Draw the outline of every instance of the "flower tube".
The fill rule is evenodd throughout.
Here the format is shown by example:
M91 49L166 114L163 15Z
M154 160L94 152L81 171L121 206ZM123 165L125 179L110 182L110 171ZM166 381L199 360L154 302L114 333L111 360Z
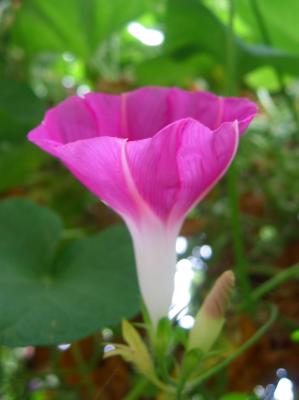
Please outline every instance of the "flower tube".
M173 294L176 259L175 243L186 214L201 200L225 173L236 153L240 135L247 127L257 112L255 104L246 99L218 97L207 92L189 92L175 88L147 87L119 95L91 93L82 98L75 96L69 98L47 112L42 123L29 133L29 140L47 152L60 159L76 178L105 203L122 216L132 236L141 293L154 325L162 317L167 315Z

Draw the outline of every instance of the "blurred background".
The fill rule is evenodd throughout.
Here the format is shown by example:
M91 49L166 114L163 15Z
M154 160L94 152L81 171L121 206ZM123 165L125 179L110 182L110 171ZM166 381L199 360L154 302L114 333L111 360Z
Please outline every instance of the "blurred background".
M299 377L299 238L298 234L299 216L299 1L293 0L66 0L0 0L0 189L1 203L25 198L51 209L64 222L63 239L69 241L80 239L120 222L117 216L86 191L57 161L27 142L26 133L41 121L45 110L72 94L82 96L90 91L117 93L146 85L176 86L190 90L207 90L222 95L244 96L258 103L260 112L241 142L240 149L233 169L187 219L177 243L178 275L173 315L181 311L178 323L184 329L190 328L199 305L211 284L222 271L233 265L239 282L236 301L245 305L242 312L232 308L222 342L232 350L252 335L267 317L261 306L264 300L277 304L280 314L279 319L262 339L204 387L193 399L241 400L263 398L266 384L278 384L274 400L295 400ZM7 339L1 340L0 400L27 400L126 399L157 398L150 387L133 398L132 390L138 383L130 368L117 358L102 361L103 341L119 336L119 324L113 323L97 333L79 341L52 346L8 347L19 342ZM13 296L18 297L17 286L10 285L8 295L0 295L0 314L14 306ZM0 316L0 340L9 322ZM9 289L0 269L0 292ZM280 380L276 375L279 368L285 368L289 376ZM35 222L28 217L25 227L29 233ZM0 219L0 239L7 238ZM255 303L250 300L250 293L257 287ZM19 213L11 211L10 220L16 221Z

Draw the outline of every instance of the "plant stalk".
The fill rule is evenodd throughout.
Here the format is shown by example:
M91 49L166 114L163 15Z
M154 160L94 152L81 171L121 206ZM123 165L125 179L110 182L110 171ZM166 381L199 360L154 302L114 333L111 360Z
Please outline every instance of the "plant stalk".
M237 187L238 176L235 162L233 162L228 172L227 179L227 185L229 202L231 213L231 220L233 243L236 267L235 272L242 295L247 306L247 311L253 313L254 311L254 307L251 296L251 289L247 265L242 237L242 233L240 221L239 203L239 199ZM226 96L235 96L237 89L236 56L236 52L234 32L234 19L235 9L234 0L229 0L229 21L227 31L227 60L226 69L227 73Z
M252 297L257 301L259 300L274 289L289 280L293 278L299 278L299 263L297 263L287 269L277 273L277 274L254 290Z
M271 303L270 308L270 315L267 321L252 337L239 347L237 351L232 354L221 362L207 371L201 374L200 377L195 379L186 386L186 392L190 394L205 381L214 375L219 372L228 365L240 355L248 349L258 341L267 331L272 325L275 321L278 315L277 307Z

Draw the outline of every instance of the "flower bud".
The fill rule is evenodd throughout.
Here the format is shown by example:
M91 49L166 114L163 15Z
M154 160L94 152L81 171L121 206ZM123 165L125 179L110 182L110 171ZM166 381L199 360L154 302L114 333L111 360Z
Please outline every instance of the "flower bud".
M231 295L235 285L235 277L232 271L225 271L216 281L196 316L194 325L189 335L188 350L196 348L200 349L201 351L205 353L209 351L218 337L225 321L225 313L228 306Z

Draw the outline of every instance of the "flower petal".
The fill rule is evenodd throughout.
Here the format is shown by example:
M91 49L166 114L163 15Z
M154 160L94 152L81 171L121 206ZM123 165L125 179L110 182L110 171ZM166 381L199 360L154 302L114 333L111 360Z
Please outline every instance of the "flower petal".
M125 219L130 218L138 221L139 215L138 208L128 188L125 174L122 163L122 151L124 144L124 139L109 137L99 137L85 140L73 142L63 146L56 147L55 151L55 155L64 162L64 163L76 178L88 188L92 192L116 211Z
M222 122L222 110L224 98L214 95L210 93L201 91L193 92L185 91L177 88L173 88L169 98L171 114L171 123L179 119L190 117L200 122L212 130L217 128Z
M88 139L99 136L98 133L96 121L91 110L89 108L84 99L73 95L48 111L45 116L43 122L29 133L28 139L35 144L51 154L55 156L55 149L61 145L77 141L78 140Z
M205 92L190 92L175 88L145 87L120 95L114 95L99 93L89 93L83 98L76 96L72 96L48 111L43 122L44 126L43 133L45 139L62 144L94 137L105 136L120 137L135 140L153 137L158 132L169 124L181 119L189 117L197 120L211 129L216 129L224 122L238 121L240 132L244 131L257 112L255 104L246 99L234 98L224 98ZM39 130L30 134L30 139L35 142L34 138L40 136Z
M229 98L225 98L224 101L223 109L222 122L229 122L237 120L239 125L239 133L243 133L255 116L258 111L256 104L244 98L237 98L231 97Z
M64 144L78 140L87 139L98 136L98 134L96 122L92 112L89 108L84 99L76 96L72 96L67 99L47 112L44 120L45 128L46 126L45 132L46 138Z
M170 229L151 215L147 215L145 220L142 220L138 227L129 224L128 226L132 236L138 276L139 285L143 300L149 313L152 322L156 327L160 318L167 316L171 303L174 289L175 277L176 256L175 245L180 226L174 226Z
M168 114L169 112L168 96L171 90L172 89L153 87L145 87L123 94L123 113L127 122L128 136L127 136L129 140L135 140L147 138L154 136L159 131L170 122Z
M224 123L218 130L214 132L193 119L188 118L176 122L166 127L151 139L127 143L127 158L132 177L141 196L159 218L165 222L170 220L174 223L183 218L190 208L205 195L216 182L220 179L227 169L236 151L238 140L238 131L236 123Z
M173 88L169 99L170 103L171 115L172 122L176 120L188 117L195 119L212 130L218 129L223 122L232 122L237 120L239 124L239 132L242 133L246 128L257 112L257 108L255 104L247 99L228 97L227 98L218 96L211 93L201 91L193 92L188 92L177 88Z
M126 133L122 126L121 114L122 112L121 95L115 95L100 93L90 93L85 96L84 100L92 111L97 125L98 136L126 137Z
M171 212L171 219L174 224L178 218L184 218L188 212L202 200L227 171L236 153L239 141L239 133L237 121L230 123L223 123L217 130L213 132L202 126L197 128L197 132L187 133L183 135L181 145L177 157L177 163L180 176L180 189L177 196L175 204Z
M190 117L200 122L204 125L213 130L217 129L223 122L232 122L237 120L239 124L239 132L242 133L246 128L257 112L257 108L255 104L247 99L237 98L226 98L217 96L211 93L201 91L191 92L176 88L146 87L124 94L125 103L123 108L127 125L128 137L131 140L135 140L152 137L160 130L164 127L178 120Z

